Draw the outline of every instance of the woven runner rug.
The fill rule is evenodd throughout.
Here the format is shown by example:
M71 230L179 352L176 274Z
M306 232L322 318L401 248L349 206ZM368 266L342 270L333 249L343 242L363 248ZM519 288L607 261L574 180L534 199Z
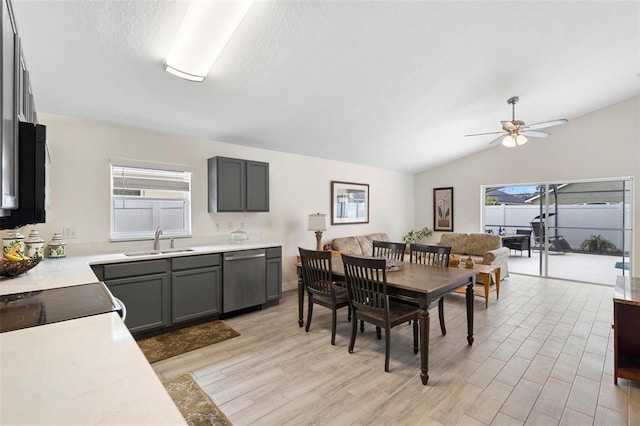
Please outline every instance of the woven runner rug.
M232 426L232 423L201 388L189 374L188 373L163 383L166 389L187 422L191 426Z
M173 331L149 338L141 340L137 342L150 364L162 360L206 346L220 342L241 335L222 321L217 320Z

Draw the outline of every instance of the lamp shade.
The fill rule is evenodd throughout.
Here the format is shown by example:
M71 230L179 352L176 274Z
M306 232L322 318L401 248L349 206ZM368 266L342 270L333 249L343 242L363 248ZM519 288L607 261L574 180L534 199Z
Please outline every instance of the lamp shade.
M308 221L308 231L326 231L327 227L326 226L326 214L315 213L317 214L310 214Z
M517 135L516 140L517 145L521 145L525 144L528 140L524 135Z
M516 141L514 137L510 135L506 135L502 141L502 145L506 146L507 147L515 147L516 145Z

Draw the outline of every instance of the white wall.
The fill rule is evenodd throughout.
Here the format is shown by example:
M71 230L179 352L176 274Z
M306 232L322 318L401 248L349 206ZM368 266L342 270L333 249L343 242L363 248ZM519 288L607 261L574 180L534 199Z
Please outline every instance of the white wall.
M113 157L151 161L185 164L193 167L192 190L192 223L193 239L178 242L177 246L189 246L191 242L208 237L226 240L228 223L232 221L236 229L242 221L248 234L262 234L263 240L283 243L283 281L285 290L294 288L297 279L295 273L295 258L299 246L315 249L315 234L306 230L308 214L318 212L330 214L330 180L336 180L370 184L370 224L331 226L328 219L328 229L323 236L325 243L338 236L359 235L375 232L387 232L392 239L399 240L413 225L413 175L340 162L282 153L181 136L169 135L74 118L39 113L40 123L47 125L47 141L51 157L49 207L47 211L47 223L35 226L47 242L54 232L62 232L62 227L76 227L78 239L67 240L69 252L80 251L91 245L115 252L120 251L123 243L109 243L109 159ZM207 158L217 155L270 162L270 213L207 213ZM137 244L144 244L143 248L151 248L151 240ZM25 227L20 230L26 235L32 227ZM221 224L221 230L216 230L216 222Z
M480 212L484 199L480 189L481 185L514 184L633 176L635 185L634 198L634 213L633 266L634 276L639 276L640 264L640 97L635 97L581 117L571 118L567 124L549 129L551 136L545 139L531 139L527 144L516 148L507 148L499 145L440 167L415 175L415 213L416 223L424 223L433 226L433 207L432 188L454 186L454 230L461 232L481 232ZM435 233L429 241L439 241L441 233Z

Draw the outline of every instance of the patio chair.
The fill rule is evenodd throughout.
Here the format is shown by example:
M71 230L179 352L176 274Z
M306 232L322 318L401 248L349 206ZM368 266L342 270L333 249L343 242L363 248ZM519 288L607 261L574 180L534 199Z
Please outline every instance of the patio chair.
M503 244L504 246L509 248L510 250L519 251L521 256L524 250L530 250L530 239L521 239L519 240L506 240ZM516 229L516 235L531 235L531 229Z
M572 248L563 236L559 235L549 235L548 238L550 249L554 250L558 253L563 253L567 250ZM533 230L534 236L534 241L536 245L540 246L545 239L544 230L545 230L543 222L538 221L530 222Z

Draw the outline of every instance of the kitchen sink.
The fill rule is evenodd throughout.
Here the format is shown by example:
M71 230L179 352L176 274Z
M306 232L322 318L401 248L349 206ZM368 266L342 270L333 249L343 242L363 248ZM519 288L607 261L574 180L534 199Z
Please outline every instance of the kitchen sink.
M132 257L137 256L148 256L164 254L171 254L176 253L191 252L195 250L191 248L174 248L176 249L154 250L141 251L122 253L126 256Z
M171 249L161 250L160 252L163 254L178 253L195 251L191 248L177 248L175 249Z

